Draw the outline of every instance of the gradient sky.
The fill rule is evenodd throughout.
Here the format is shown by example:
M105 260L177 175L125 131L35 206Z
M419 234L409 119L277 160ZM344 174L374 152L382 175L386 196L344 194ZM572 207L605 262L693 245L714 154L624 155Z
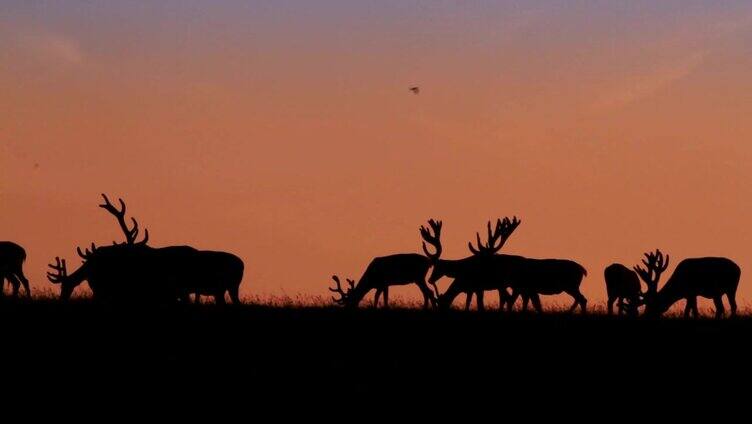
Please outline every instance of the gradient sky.
M44 278L45 265L57 254L74 260L76 246L122 239L113 220L97 207L100 191L125 198L131 212L150 230L153 246L180 244L234 252L246 260L244 294L324 294L332 272L357 278L373 256L421 250L418 227L430 217L444 219L444 258L467 256L466 242L493 217L516 214L524 221L504 248L508 253L576 259L590 271L582 290L593 303L605 300L602 269L613 261L636 264L644 251L660 247L675 259L723 254L742 266L741 302L751 300L752 242L752 6L748 1L366 1L109 1L2 1L0 15L0 238L22 243L30 254L26 268L35 288L51 287ZM415 286L394 291L398 295L418 297ZM420 85L420 96L407 91L410 85ZM569 305L569 297L548 298Z

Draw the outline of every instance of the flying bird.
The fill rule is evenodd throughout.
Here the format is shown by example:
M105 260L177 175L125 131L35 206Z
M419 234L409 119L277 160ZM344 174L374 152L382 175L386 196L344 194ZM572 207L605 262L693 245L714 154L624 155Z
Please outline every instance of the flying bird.
M410 91L417 95L418 94L420 93L420 88L418 86L414 86L409 88Z

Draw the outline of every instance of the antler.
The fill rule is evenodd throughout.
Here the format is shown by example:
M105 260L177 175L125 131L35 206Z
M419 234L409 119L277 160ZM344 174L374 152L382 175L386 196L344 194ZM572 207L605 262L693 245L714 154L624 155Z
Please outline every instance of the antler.
M661 275L667 268L669 264L669 255L666 255L664 261L664 254L658 249L654 252L649 252L644 254L646 258L641 261L647 269L640 266L634 266L633 268L638 274L648 287L648 292L656 292Z
M355 288L355 281L350 279L346 279L349 285L347 291L343 291L339 277L333 274L332 278L336 284L336 288L329 288L330 291L340 295L340 298L338 299L334 296L332 296L333 301L338 304L345 304L349 296L350 291Z
M91 244L91 248L85 248L84 252L83 253L80 247L76 247L78 255L85 261L83 262L87 261L96 250L97 248L93 242Z
M429 229L423 226L420 227L420 233L424 241L422 243L422 247L425 254L431 261L437 261L440 257L442 252L442 248L440 240L440 236L442 225L442 221L438 221L433 219L429 219L428 223L433 231L433 236ZM426 242L432 245L436 251L433 255L430 253L427 247Z
M59 257L56 257L56 265L48 264L49 267L55 271L55 273L47 272L47 277L50 282L54 284L58 284L62 282L67 276L67 270L65 258L61 260Z
M507 216L503 220L498 218L493 233L491 229L491 221L489 220L487 224L487 240L485 244L482 243L479 233L476 233L476 239L477 247L473 246L471 241L467 243L470 250L474 255L489 254L495 254L503 247L510 235L514 232L521 222L515 215L511 221Z
M102 194L105 204L98 205L115 216L126 238L126 244L135 244L135 240L137 239L139 232L138 224L135 218L132 217L133 227L129 229L125 219L126 206L123 200L119 197L120 208L119 210L113 205L105 194ZM136 244L139 244L146 244L149 238L148 229L144 229L144 239Z

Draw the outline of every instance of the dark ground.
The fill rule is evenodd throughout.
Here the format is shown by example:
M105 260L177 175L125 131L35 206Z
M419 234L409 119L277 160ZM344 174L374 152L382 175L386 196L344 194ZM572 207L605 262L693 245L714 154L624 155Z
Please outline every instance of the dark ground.
M284 399L294 409L301 402L325 400L319 407L331 412L344 405L386 410L397 403L436 411L465 405L500 417L520 405L535 405L528 412L534 416L560 410L573 419L601 407L618 415L670 405L687 411L731 403L746 407L750 385L752 349L748 345L752 319L744 317L730 320L628 319L563 314L535 315L464 312L437 313L430 311L321 308L275 308L256 306L224 307L186 305L172 309L108 308L87 302L6 302L0 304L3 332L0 359L4 402L18 398L45 403L44 399L78 405L91 403L150 408L205 409L224 402L223 409L272 408L264 402Z

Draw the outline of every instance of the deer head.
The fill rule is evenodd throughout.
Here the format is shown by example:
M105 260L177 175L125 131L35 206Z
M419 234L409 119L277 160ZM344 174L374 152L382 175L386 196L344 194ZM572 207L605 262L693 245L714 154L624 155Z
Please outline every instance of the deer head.
M642 296L651 296L657 293L658 285L661 275L667 268L669 264L669 257L667 254L664 261L664 254L658 249L654 252L649 252L644 254L646 259L642 259L642 263L645 265L646 269L638 265L633 267L634 270L646 284L648 288L647 293L641 293Z
M336 284L336 287L332 288L330 286L329 290L334 293L339 295L339 298L332 296L333 301L338 304L343 305L347 305L350 293L355 287L355 281L351 279L347 279L348 284L349 286L346 291L342 288L340 280L338 276L334 275L332 277Z
M56 258L56 264L48 264L48 268L52 268L53 272L47 272L47 277L50 282L54 284L61 284L61 299L66 300L70 297L76 285L68 275L65 259Z

